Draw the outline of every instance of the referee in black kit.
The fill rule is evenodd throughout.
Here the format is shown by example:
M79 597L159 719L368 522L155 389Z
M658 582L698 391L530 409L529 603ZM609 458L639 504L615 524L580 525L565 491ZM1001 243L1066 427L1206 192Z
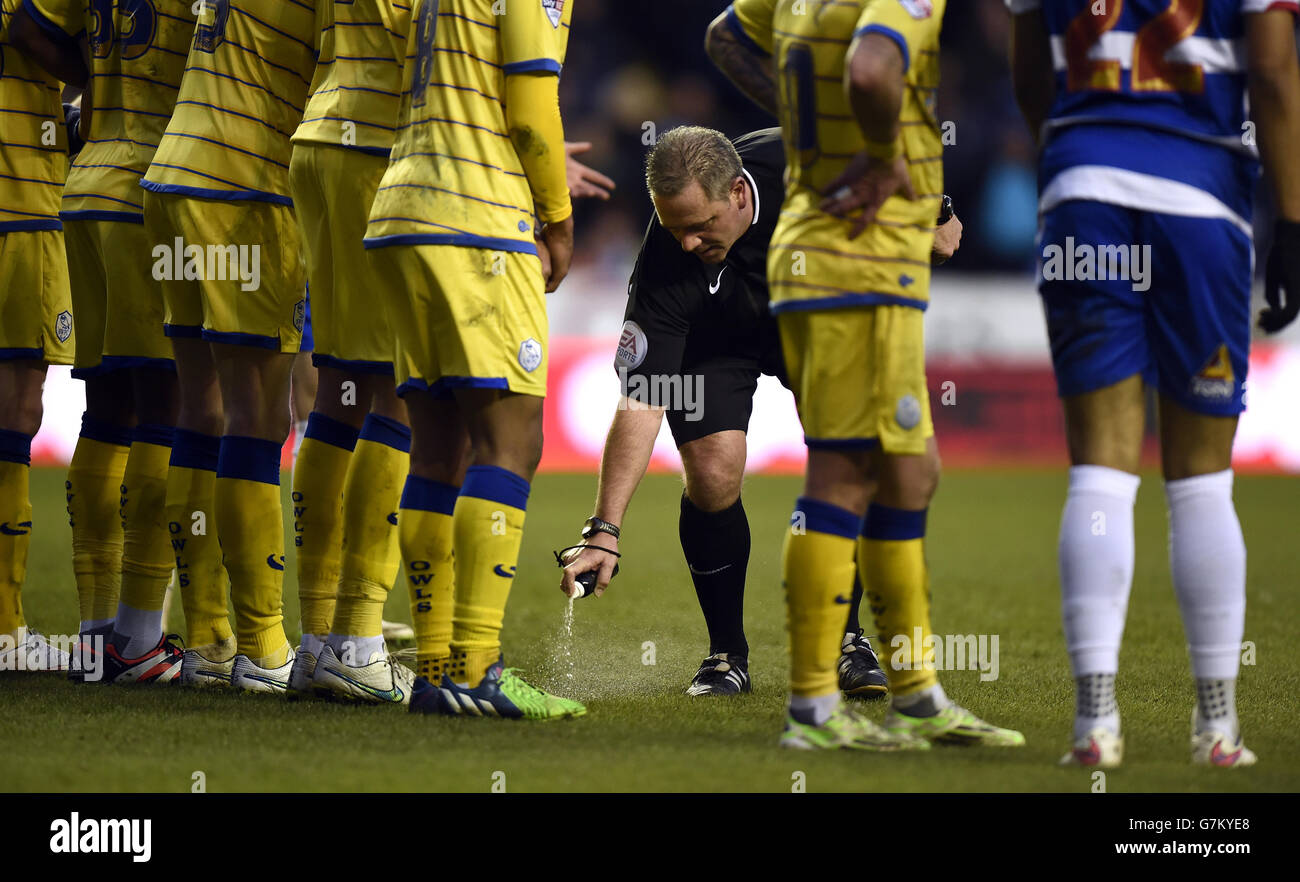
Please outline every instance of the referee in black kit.
M597 596L610 584L617 556L620 524L647 466L665 413L683 463L685 482L679 525L680 540L709 633L710 650L686 692L691 695L730 695L749 691L748 646L741 619L751 534L740 496L746 455L746 434L759 374L769 374L786 383L777 323L768 310L767 251L784 196L784 154L779 128L760 130L730 141L718 131L689 125L665 132L646 157L646 181L655 208L629 283L629 299L615 362L623 393L602 456L595 512L582 529L583 544L567 553L561 588L567 595L583 591L574 581L578 575L595 570ZM840 688L850 695L882 695L888 682L858 621L861 586L855 582L839 669ZM960 222L953 219L936 238L936 261L950 257L960 239Z

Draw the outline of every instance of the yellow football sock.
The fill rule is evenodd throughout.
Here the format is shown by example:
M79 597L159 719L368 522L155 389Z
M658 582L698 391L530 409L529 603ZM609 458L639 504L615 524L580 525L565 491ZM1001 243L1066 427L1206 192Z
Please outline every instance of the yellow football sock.
M784 547L782 565L791 647L791 691L794 696L811 698L839 693L837 667L853 588L855 540L860 528L860 519L850 511L810 497L799 497Z
M871 504L864 522L858 551L864 592L874 616L880 642L882 662L894 696L904 696L936 685L938 681L934 666L934 650L931 639L929 582L924 553L926 510L912 511Z
M454 681L478 685L487 670L500 657L500 631L519 553L530 485L523 477L498 467L476 465L469 468L453 513L453 536L456 565L456 586L451 647L451 676Z
M67 506L72 532L73 567L81 622L107 622L114 619L119 601L123 539L121 486L131 441L131 430L105 423L83 415L81 435L78 439L65 482Z
M358 434L358 429L314 411L309 417L305 436L294 465L292 494L294 539L297 555L298 590L302 632L324 638L331 630L342 564L343 513L342 508L343 489Z
M122 481L123 552L122 559L121 603L140 610L162 610L167 586L175 561L171 551L166 510L167 481L173 429L163 425L140 425L135 430Z
M0 430L0 634L10 634L25 625L21 602L21 590L25 577L32 525L32 508L30 502L30 450L31 436L8 430Z
M400 567L397 512L404 477L409 468L410 430L399 421L371 413L366 418L348 468L343 494L343 558L336 605L331 630L333 634L360 637L382 637L382 609Z
M216 475L220 438L177 428L175 433L166 486L166 512L190 647L226 642L232 636L227 599L227 580L217 529L215 511Z
M411 474L407 479L401 498L399 520L400 546L417 645L417 674L437 683L448 670L455 592L453 542L453 514L460 488Z
M289 659L289 642L284 633L284 512L280 507L280 445L271 440L226 434L221 439L221 458L217 466L217 530L230 579L230 600L235 609L235 638L238 642L237 651L262 668L278 668Z

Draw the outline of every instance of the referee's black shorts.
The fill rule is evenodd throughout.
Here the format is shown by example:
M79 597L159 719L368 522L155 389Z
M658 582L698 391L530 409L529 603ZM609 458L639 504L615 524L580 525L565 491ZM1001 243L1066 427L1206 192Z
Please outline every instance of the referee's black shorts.
M683 376L691 378L700 397L697 407L689 411L679 407L669 408L666 416L677 447L714 433L730 430L747 431L759 374L775 375L788 388L778 337L765 335L762 341L752 352L705 355L682 366Z

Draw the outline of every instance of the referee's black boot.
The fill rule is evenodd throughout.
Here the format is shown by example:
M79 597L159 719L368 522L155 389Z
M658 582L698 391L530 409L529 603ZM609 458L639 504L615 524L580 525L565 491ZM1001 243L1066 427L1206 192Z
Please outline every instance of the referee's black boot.
M868 639L864 635L860 629L856 634L852 633L846 634L842 646L842 653L838 665L839 688L849 697L868 698L877 698L886 695L888 691L888 680Z
M704 660L685 693L693 696L710 695L734 695L751 692L751 686L746 657L722 652L710 656Z

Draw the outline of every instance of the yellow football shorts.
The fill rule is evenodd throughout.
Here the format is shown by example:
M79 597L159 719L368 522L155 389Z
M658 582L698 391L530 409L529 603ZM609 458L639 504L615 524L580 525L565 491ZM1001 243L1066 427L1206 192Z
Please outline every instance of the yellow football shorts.
M301 236L291 207L263 201L210 199L145 191L145 225L152 249L154 277L163 281L165 335L172 337L201 337L209 342L251 346L294 354L299 351L305 318L306 272L300 249Z
M934 435L924 368L923 310L895 304L821 310L788 310L777 315L787 373L796 398L807 445L812 449L877 445L888 454L924 454L927 440Z
M367 250L379 291L390 305L399 345L396 367L399 395L420 388L442 397L456 388L493 388L542 397L546 394L548 318L541 265L537 255L448 245L407 245Z
M49 364L72 364L74 355L74 326L64 234L61 230L30 230L0 233L0 360L40 359Z
M387 158L329 145L305 143L295 145L290 166L290 182L297 219L301 229L310 291L314 364L357 371L392 374L396 345L388 304L377 296L377 285L363 246L370 206L388 164Z
M172 349L163 332L162 290L152 271L154 264L149 237L143 225L117 221L72 219L64 222L72 300L77 321L75 375L81 375L101 364L107 369L144 366L166 367L171 363Z

